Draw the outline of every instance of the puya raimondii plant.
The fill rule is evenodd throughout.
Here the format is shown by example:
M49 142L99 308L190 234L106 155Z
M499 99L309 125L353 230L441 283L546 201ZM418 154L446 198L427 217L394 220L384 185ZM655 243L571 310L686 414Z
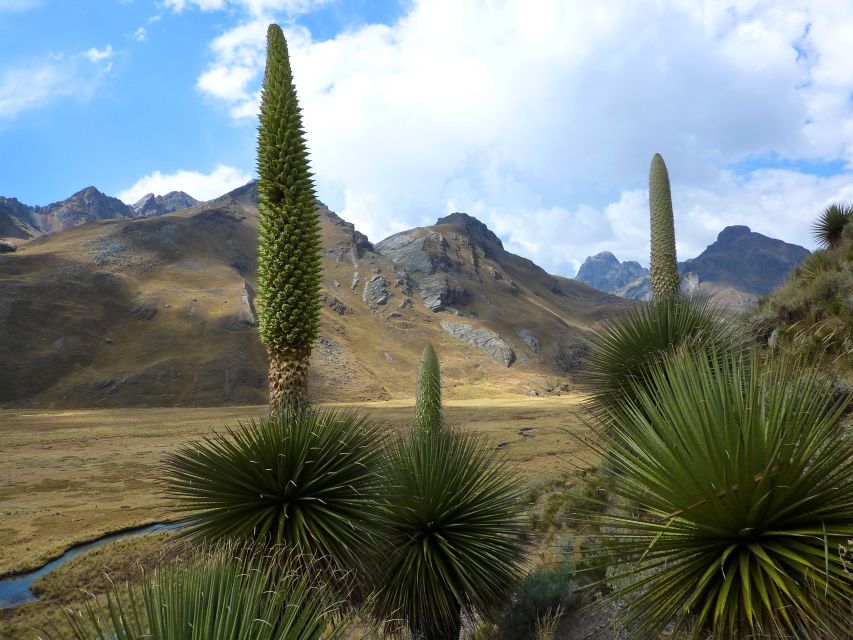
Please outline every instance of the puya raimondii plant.
M678 298L680 294L680 279L677 266L673 211L669 177L667 168L661 155L655 154L651 163L649 178L650 223L651 237L650 277L653 300L658 301Z
M608 456L609 491L616 499L610 509L589 514L610 537L606 556L611 566L612 598L629 604L623 611L625 627L637 637L654 637L673 623L673 637L747 640L754 638L824 638L836 640L847 637L853 585L836 550L853 536L853 458L849 434L839 427L839 419L852 399L800 361L783 358L765 360L763 354L741 350L717 352L686 347L665 356L651 367L647 383L640 383L614 407L615 418L598 430L602 455Z
M308 370L312 346L319 329L321 258L320 232L313 181L309 168L308 152L285 39L279 25L271 24L267 34L267 59L262 91L258 139L259 209L258 286L260 335L269 353L269 401L273 413L282 402L303 399L307 392Z
M442 425L439 369L433 348L426 347L422 361L418 392L419 408L415 428L391 446L387 464L389 494L384 521L384 538L374 583L377 587L374 605L378 617L397 621L417 640L458 640L464 613L494 617L506 603L522 573L527 547L527 525L520 508L522 493L520 482L503 458L497 458L493 447L476 436Z

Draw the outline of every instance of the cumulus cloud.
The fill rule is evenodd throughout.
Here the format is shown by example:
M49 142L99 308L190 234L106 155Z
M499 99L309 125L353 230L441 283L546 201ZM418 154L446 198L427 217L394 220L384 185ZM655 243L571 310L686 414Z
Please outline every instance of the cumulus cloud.
M146 28L140 26L131 36L135 41L140 42L146 42L148 34Z
M97 63L110 58L114 56L115 53L111 45L108 45L100 50L94 47L91 48L83 54L90 62Z
M120 192L117 197L128 204L132 204L148 193L163 195L171 191L183 191L197 199L203 201L215 198L245 184L252 179L252 176L236 168L220 164L208 173L182 170L166 174L156 171L139 179L130 187Z
M559 0L512 0L414 0L407 13L391 25L366 25L320 42L292 21L286 32L320 196L375 240L408 225L430 223L449 209L466 210L484 219L514 248L560 273L571 273L587 254L609 248L621 258L647 262L648 234L645 183L652 154L662 152L673 179L681 257L695 256L726 224L741 223L792 242L809 244L808 221L827 199L844 193L853 174L822 178L791 170L733 170L738 166L762 167L762 159L853 162L853 4L828 0L664 0L653 4L622 0L594 4ZM220 8L242 8L241 22L211 42L211 64L198 80L197 90L225 105L234 119L251 122L257 112L267 18L305 3L267 0L222 0ZM173 0L176 9L194 4L213 9L212 0Z

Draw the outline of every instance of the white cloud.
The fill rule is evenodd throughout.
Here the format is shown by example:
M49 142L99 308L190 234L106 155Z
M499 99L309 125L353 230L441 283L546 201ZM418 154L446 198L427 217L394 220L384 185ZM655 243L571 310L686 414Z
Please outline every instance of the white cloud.
M146 42L148 34L145 27L139 27L131 36L135 41L140 42Z
M696 255L726 224L745 223L758 231L801 244L810 244L809 220L826 200L844 193L853 173L823 179L794 171L758 171L735 177L729 167L761 158L853 161L853 3L836 0L661 0L655 3L616 0L606 3L553 0L451 0L414 0L407 14L392 25L368 25L319 42L298 25L285 28L320 196L375 240L399 228L432 222L450 207L478 214L515 248L552 269L568 274L590 253L609 248L621 258L646 261L648 239L645 183L652 154L662 152L673 176L681 257ZM226 8L240 8L239 23L211 42L211 64L198 80L198 90L226 106L233 119L248 121L257 114L268 14L291 11L299 2L230 0ZM206 1L172 0L181 8Z
M109 59L115 55L112 46L108 44L106 47L100 50L94 47L91 48L83 54L90 62L97 63Z
M246 10L253 16L269 16L281 13L293 14L307 12L331 0L165 0L165 6L177 12L181 12L190 7L195 7L203 11L211 11L220 10L230 7Z
M38 6L41 4L41 0L0 0L0 12L8 11L9 12L24 11L29 10Z
M0 70L0 120L13 118L26 111L44 106L59 99L69 98L84 101L91 99L104 75L111 70L111 62L105 65L99 64L113 55L112 47L108 46L103 50L91 49L85 53L68 56L61 53L49 53L46 60L22 62ZM95 65L81 64L84 58L90 61Z
M219 164L209 173L181 170L168 174L164 174L158 171L141 178L129 188L120 192L117 197L128 204L133 204L146 194L151 193L162 195L172 191L183 191L201 201L212 199L247 183L253 177L237 168Z

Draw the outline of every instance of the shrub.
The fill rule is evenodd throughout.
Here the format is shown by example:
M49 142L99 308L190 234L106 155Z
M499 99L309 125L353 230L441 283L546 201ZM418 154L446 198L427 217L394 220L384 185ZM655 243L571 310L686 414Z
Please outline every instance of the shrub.
M826 271L817 276L813 281L811 287L813 296L816 301L826 303L830 303L835 302L841 289L844 284L844 280L841 272L831 271Z
M825 250L819 250L809 255L798 265L796 273L800 277L802 282L807 283L812 281L823 273L836 269L836 260L832 254Z
M509 608L505 612L499 624L500 640L527 640L534 636L539 620L559 610L564 612L575 604L578 598L573 590L572 573L570 565L564 562L554 567L539 567L526 576L513 598Z
M810 629L825 638L844 637L842 609L853 593L853 585L833 550L853 534L853 466L849 439L836 427L851 398L797 361L782 358L761 362L759 353L723 352L709 358L708 354L684 349L654 365L650 386L635 385L631 406L598 431L612 466L610 492L627 501L631 508L604 512L598 518L599 526L613 533L612 554L616 588L609 598L625 598L624 623L633 637L658 634L672 621L674 638L699 638L710 629L714 638L747 638L760 631L771 637L811 637Z

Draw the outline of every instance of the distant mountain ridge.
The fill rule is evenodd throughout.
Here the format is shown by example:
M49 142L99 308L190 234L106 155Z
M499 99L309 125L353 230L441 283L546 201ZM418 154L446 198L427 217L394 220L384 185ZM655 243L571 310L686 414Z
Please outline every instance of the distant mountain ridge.
M31 206L22 203L15 198L0 197L0 237L23 239L64 231L89 222L144 216L162 215L199 204L199 202L184 192L173 191L163 196L156 196L149 194L133 205L128 205L117 198L106 195L92 185L77 192L68 198L45 206Z
M743 225L725 227L719 234L716 241L707 247L699 256L680 262L678 266L682 279L682 289L690 293L696 292L718 297L723 302L735 307L746 307L756 303L758 297L765 296L784 282L788 275L810 252L803 247L762 235ZM631 299L648 300L651 296L648 270L631 261L621 262L609 252L602 252L585 260L578 272L576 279L608 293Z
M201 202L182 191L172 191L164 195L156 195L152 193L148 193L135 203L131 207L136 215L141 216L150 216L163 215L195 206Z

